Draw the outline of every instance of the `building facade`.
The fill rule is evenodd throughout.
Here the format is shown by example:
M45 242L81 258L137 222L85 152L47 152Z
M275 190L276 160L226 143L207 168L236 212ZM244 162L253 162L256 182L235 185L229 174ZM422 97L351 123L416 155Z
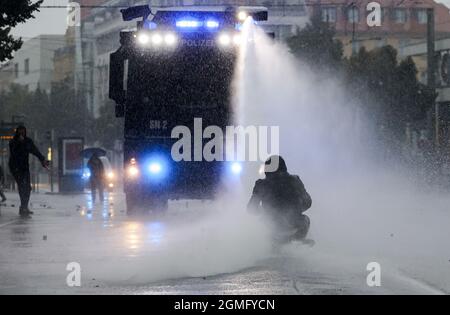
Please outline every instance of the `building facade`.
M335 27L337 34L337 38L342 41L344 48L344 56L350 56L364 46L368 50L383 46L390 45L396 48L400 51L404 46L423 41L427 33L427 8L434 8L436 38L444 38L450 36L450 9L444 5L431 0L417 0L413 1L391 0L360 0L356 1L346 0L307 0L306 2L311 14L315 9L317 14L320 14L323 21L329 23ZM372 2L376 2L380 4L381 8L381 26L370 26L367 22L367 17L370 12L367 9L367 5Z
M9 61L0 66L0 93L8 91L11 84L13 84L15 79L15 66L13 62Z
M25 42L20 50L14 53L14 58L0 68L0 89L7 90L9 85L13 83L27 87L29 91L34 91L39 88L43 91L50 92L53 78L54 66L53 60L56 50L65 46L65 41L63 36L59 35L41 35Z
M436 81L436 91L438 94L436 101L437 106L433 113L435 116L430 118L434 121L434 126L438 126L437 132L435 128L434 133L438 132L438 137L435 137L439 143L441 149L450 153L450 37L448 38L442 39L435 41L436 63L435 75ZM427 42L419 42L421 43L412 44L404 47L402 58L411 57L415 60L424 60L423 65L420 70L423 83L426 83L427 63ZM436 119L438 119L438 123L436 125Z

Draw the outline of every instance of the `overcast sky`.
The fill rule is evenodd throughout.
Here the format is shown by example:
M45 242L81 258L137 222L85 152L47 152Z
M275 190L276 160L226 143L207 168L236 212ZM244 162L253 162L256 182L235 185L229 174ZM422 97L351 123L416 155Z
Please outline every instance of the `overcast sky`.
M67 9L58 9L42 8L40 12L35 15L36 19L28 21L28 22L19 26L14 29L13 34L17 36L22 36L25 40L29 38L34 37L41 34L65 34L66 24ZM50 6L54 5L63 6L68 4L68 0L45 0L43 5ZM445 3L450 9L450 0L435 0L438 2Z
M65 9L41 8L39 12L35 14L35 19L30 20L25 23L18 26L12 31L15 36L22 36L25 40L31 37L34 37L41 34L64 34L66 29L66 22L67 10ZM66 6L69 1L67 0L44 0L43 6Z

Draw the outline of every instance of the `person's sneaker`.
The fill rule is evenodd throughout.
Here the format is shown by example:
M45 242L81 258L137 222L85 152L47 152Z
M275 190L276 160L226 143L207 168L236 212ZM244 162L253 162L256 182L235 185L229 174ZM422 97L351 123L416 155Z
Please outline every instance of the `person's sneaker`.
M26 210L28 209L20 209L19 212L20 217L23 218L31 218L31 214Z
M8 199L6 198L2 198L1 202L3 203L4 202Z
M32 215L34 214L34 212L30 210L27 208L24 210L27 214Z

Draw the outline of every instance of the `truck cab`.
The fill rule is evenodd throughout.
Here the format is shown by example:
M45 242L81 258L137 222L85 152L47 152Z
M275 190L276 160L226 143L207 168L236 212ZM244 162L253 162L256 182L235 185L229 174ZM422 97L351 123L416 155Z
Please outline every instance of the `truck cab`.
M213 199L220 188L223 178L232 169L237 177L240 169L224 161L188 160L179 161L173 158L172 149L177 140L171 132L178 126L183 126L195 134L194 121L201 119L202 127L217 126L224 129L233 122L232 84L242 37L240 30L245 19L250 16L257 20L267 20L267 9L248 7L180 7L151 9L147 6L137 6L122 11L123 20L139 19L136 29L121 31L121 47L110 56L110 97L116 103L116 116L124 119L124 186L127 202L127 212L131 214L139 209L150 210L165 210L169 199ZM197 144L191 139L193 151Z

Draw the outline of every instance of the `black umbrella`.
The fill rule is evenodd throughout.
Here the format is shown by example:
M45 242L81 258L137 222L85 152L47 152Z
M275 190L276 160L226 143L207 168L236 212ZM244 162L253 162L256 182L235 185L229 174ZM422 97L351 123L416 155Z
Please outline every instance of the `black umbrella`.
M93 156L95 152L99 157L104 156L106 156L106 151L103 149L97 147L93 147L91 148L87 148L81 151L81 155L85 158L89 158Z

